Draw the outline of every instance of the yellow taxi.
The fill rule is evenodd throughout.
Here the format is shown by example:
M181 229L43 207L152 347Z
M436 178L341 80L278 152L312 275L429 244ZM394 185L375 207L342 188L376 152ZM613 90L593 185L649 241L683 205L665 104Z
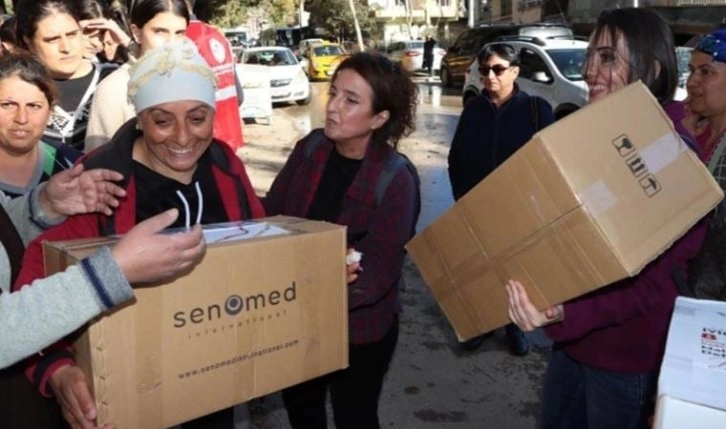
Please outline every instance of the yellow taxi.
M330 79L338 65L348 56L343 47L339 44L327 42L315 44L308 46L307 58L308 60L308 75L311 80L324 79Z

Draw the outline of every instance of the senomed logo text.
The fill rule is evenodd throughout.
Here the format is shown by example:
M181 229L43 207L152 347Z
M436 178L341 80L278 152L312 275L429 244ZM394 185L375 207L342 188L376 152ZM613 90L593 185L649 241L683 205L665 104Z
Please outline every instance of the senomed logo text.
M296 300L296 283L292 282L290 286L281 290L274 290L266 294L261 293L244 297L239 295L231 295L222 303L212 304L205 307L196 307L186 311L179 311L173 314L174 328L183 328L189 324L196 325L208 322L218 321L226 317L234 317L240 315L243 311L246 312L265 309L269 307L274 307L287 302L292 302Z

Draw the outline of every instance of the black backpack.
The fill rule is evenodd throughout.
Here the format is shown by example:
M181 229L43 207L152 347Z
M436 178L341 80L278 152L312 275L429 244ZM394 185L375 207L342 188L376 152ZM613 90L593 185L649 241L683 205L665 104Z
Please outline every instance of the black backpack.
M414 236L416 232L416 227L421 209L420 179L416 168L407 156L395 150L393 150L387 159L385 165L377 179L375 190L375 197L376 205L380 206L383 201L387 189L390 183L402 168L407 168L413 177L416 195L415 198L414 217L410 237ZM317 129L312 132L304 149L305 159L310 159L318 146L327 140L322 129Z

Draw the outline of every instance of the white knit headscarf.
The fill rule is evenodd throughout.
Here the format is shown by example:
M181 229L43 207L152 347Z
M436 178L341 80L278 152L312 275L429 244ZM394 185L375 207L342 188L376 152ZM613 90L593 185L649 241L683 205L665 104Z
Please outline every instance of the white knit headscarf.
M189 39L185 39L181 42L168 43L146 52L129 70L130 78L128 89L128 99L134 106L137 115L147 108L170 102L188 100L201 101L215 109L216 76L213 71L199 53L195 45Z

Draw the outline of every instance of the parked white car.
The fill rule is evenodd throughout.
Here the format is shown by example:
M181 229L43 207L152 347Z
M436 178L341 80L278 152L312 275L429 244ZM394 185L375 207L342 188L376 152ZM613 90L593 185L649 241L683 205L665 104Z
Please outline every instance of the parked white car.
M246 49L239 55L239 62L242 67L241 72L244 73L244 68L249 65L265 66L270 83L272 102L295 102L299 105L308 105L311 100L311 86L308 78L302 67L290 49L285 47L258 47Z
M588 88L582 75L582 66L585 61L588 43L580 40L568 39L545 39L517 36L508 36L491 43L505 43L511 45L519 52L520 60L520 72L517 81L520 89L531 95L535 95L543 98L551 105L557 119L561 118L575 111L584 105L588 98ZM464 105L471 98L480 94L483 87L480 74L478 61L476 59L466 71L465 83L463 89L463 99Z
M405 69L411 72L422 70L423 66L424 41L419 40L413 41L392 42L386 49L386 56L395 63L399 63ZM434 56L433 61L433 70L438 71L441 66L441 61L446 51L435 44L433 51Z

